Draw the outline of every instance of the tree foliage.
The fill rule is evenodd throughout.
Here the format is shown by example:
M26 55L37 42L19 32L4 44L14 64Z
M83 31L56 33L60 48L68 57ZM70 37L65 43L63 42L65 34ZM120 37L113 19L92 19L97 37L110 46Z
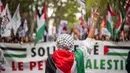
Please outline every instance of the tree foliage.
M42 8L43 7L43 3L46 2L48 8L51 8L53 10L53 14L52 12L51 16L48 17L48 22L50 19L54 19L54 23L58 26L60 22L60 20L68 20L69 22L69 26L73 26L73 23L77 22L76 15L76 13L80 13L81 11L79 10L80 6L77 2L77 0L2 0L2 1L5 7L6 2L7 3L9 4L9 8L11 13L11 15L13 15L18 4L19 2L20 4L20 10L21 16L24 12L28 12L29 13L30 21L30 22L34 22L32 21L33 17L36 4L37 5ZM121 9L121 7L124 3L125 5L128 0L86 0L86 20L89 16L90 18L91 12L91 8L96 6L100 6L100 15L103 17L106 13L106 12L107 5L108 1L115 13L118 14L120 10L123 14L123 9ZM48 11L49 13L49 10Z
M79 12L78 8L79 6L76 1L77 0L45 0L47 1L43 0L2 0L2 1L5 7L6 2L7 3L9 4L9 8L11 12L11 15L13 15L18 4L19 2L20 4L20 10L21 16L24 12L28 12L31 18L33 17L36 4L40 9L41 6L41 8L43 7L43 3L46 2L48 8L54 9L53 10L53 12L51 16L49 17L48 18L48 22L50 19L54 19L54 24L55 22L58 26L61 19L62 20L68 20L70 23L71 24L75 22L76 20L76 18L75 13Z
M78 7L79 7L76 1L77 0L65 0L67 1L63 0L49 0L47 1L49 5L47 6L54 9L53 13L50 17L49 19L54 19L54 24L55 22L58 26L61 19L62 20L67 20L71 23L68 24L71 24L75 22L76 22L76 18L75 13L79 12Z

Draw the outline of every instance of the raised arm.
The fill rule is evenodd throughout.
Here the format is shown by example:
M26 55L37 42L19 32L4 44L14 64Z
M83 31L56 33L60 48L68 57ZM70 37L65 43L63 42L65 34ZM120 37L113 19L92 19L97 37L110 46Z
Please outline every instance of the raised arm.
M99 8L98 8L94 9L94 11L92 13L93 16L91 25L90 30L88 34L88 38L93 38L94 36L96 26L99 15Z
M93 10L95 11L91 14L93 15L92 22L88 36L88 38L82 42L80 46L81 46L81 50L83 50L84 58L85 61L89 55L90 55L92 51L94 46L94 42L91 38L95 37L94 36L96 26L99 15L99 9L97 8Z

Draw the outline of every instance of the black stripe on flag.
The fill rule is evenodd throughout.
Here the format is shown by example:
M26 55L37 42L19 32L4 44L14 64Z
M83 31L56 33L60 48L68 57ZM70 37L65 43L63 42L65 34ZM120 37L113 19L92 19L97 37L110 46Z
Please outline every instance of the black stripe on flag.
M0 47L2 50L6 50L19 51L26 51L26 48L18 48L6 47Z
M130 51L130 46L108 46L104 45L110 49L116 49L114 48L119 49L127 49L128 50L129 49Z

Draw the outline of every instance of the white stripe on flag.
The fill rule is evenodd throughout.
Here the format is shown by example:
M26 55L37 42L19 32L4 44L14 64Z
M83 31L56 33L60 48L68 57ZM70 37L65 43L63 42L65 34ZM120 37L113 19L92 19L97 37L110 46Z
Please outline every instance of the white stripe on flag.
M24 51L16 51L8 50L4 50L5 53L10 54L26 54L26 52Z
M45 21L44 17L43 19L44 15L43 13L42 16L39 18L37 15L37 26L38 26L37 31L38 33L38 30L42 27L45 22Z
M108 12L108 16L107 17L108 21L110 24L111 28L113 28L113 24L112 17L109 11Z
M130 50L128 49L129 50L125 49L126 50L122 49L112 48L113 49L108 48L109 50L109 52L113 52L122 53L126 53Z

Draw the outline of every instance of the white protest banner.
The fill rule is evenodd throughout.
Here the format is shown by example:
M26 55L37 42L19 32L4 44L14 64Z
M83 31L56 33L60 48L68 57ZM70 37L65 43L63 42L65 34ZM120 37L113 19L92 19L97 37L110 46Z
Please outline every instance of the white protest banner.
M47 57L51 54L56 50L56 46L55 42L50 42L46 43L40 43L35 46L34 47L34 43L30 44L18 44L4 43L0 43L0 47L2 50L4 54L4 59L1 60L3 61L0 61L3 65L2 72L0 73L45 73L45 65ZM125 69L127 54L128 56L128 51L130 50L130 46L129 44L130 42L121 42L117 43L113 42L109 42L95 41L94 43L93 50L91 54L88 58L85 65L85 69L86 73L121 73L127 73ZM83 41L75 41L75 48L78 48L79 44Z

